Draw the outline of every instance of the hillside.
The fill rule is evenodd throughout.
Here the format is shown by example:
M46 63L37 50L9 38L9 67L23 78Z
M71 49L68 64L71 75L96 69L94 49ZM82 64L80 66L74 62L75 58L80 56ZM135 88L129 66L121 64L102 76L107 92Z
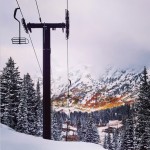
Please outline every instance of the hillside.
M50 150L48 149L57 150L77 150L81 149L92 150L104 150L101 145L96 144L81 142L64 142L60 141L60 142L57 141L45 140L41 138L17 132L10 128L2 124L0 124L0 149L3 150Z
M61 76L57 79L53 79L52 84L52 92L53 108L56 109L65 109L67 105L71 108L69 109L84 111L92 111L104 109L114 107L120 106L125 104L129 104L134 102L138 95L138 91L140 83L140 77L141 73L143 70L143 68L137 68L133 69L129 68L125 69L119 69L114 67L110 67L105 70L105 72L97 77L94 77L90 71L90 68L84 66L84 67L79 68L77 69L73 69L70 74L71 85L67 84L65 76ZM69 88L69 98L68 95L68 86ZM149 69L148 69L149 75L150 73Z

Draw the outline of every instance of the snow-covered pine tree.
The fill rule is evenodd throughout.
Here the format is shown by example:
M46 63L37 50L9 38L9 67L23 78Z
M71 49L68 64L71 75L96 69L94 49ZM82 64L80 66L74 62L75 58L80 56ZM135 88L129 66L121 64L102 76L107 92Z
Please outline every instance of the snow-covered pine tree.
M146 125L145 129L145 133L147 133L147 136L146 134L145 138L147 145L146 146L148 150L150 150L150 120Z
M141 83L140 87L139 96L136 102L135 107L135 115L137 116L135 134L135 148L138 150L148 150L148 146L149 142L147 144L147 140L144 139L147 138L149 136L147 132L146 132L150 126L148 128L147 124L149 124L150 120L150 85L148 81L148 79L146 67L144 67L144 70L142 74L141 75ZM147 129L146 128L147 126Z
M17 120L18 120L17 125L17 131L24 133L28 133L28 120L27 116L28 112L27 107L27 97L26 99L27 95L27 85L25 81L25 79L23 79L21 91L20 89L20 101L18 109L18 113Z
M84 139L85 142L89 142L98 144L100 141L100 136L99 136L97 128L93 121L91 114L87 123L87 127L86 132Z
M11 122L9 121L11 121L10 108L9 107L10 105L8 103L7 107L5 104L3 115L3 116L2 120L3 118L2 123L8 126L11 126Z
M150 150L150 123L146 123L145 130L145 131L142 135L140 144L139 145L140 150Z
M107 141L107 134L105 134L104 143L103 141L103 146L106 150L108 148Z
M123 139L123 141L121 147L122 150L134 150L134 128L133 117L132 116L128 116L130 117L126 120L125 129L125 133Z
M15 67L15 63L13 59L10 57L8 60L7 64L6 62L6 66L2 71L2 72L0 80L0 88L1 92L0 93L1 101L0 105L1 115L1 122L4 123L9 126L15 129L16 129L17 125L17 119L18 109L20 98L20 92L22 80L21 81L19 70L18 72L18 67ZM9 120L6 120L7 119Z
M118 144L118 136L119 134L118 129L115 129L114 134L113 132L113 137L112 144L113 150L117 150Z
M59 123L59 127L60 127L62 133L63 122L64 123L63 121L62 114L62 113L58 111L57 114L57 118Z
M58 141L60 141L61 140L62 126L59 121L59 117L56 112L54 112L52 122L52 139Z
M111 135L109 131L108 133L107 138L107 149L109 150L113 150L112 141Z
M83 141L84 139L83 129L81 123L80 119L78 119L77 124L77 131L78 139L79 141Z
M36 135L36 126L37 122L35 121L37 121L36 117L37 119L36 114L37 106L35 92L34 85L32 80L28 72L25 76L24 74L24 82L26 86L25 85L26 89L26 96L27 106L27 110L28 114L27 112L28 126L28 130L29 134L34 135Z
M35 92L36 96L35 99L36 97L36 135L41 136L42 136L43 121L43 109L42 105L43 107L41 98L40 85L39 80L38 80L36 88L36 94Z
M114 146L113 149L114 150L121 150L122 142L123 144L123 139L125 132L125 130L123 126L121 128L115 129L117 130L117 134L115 135L117 135L116 140L116 146L117 144L116 149L114 149Z

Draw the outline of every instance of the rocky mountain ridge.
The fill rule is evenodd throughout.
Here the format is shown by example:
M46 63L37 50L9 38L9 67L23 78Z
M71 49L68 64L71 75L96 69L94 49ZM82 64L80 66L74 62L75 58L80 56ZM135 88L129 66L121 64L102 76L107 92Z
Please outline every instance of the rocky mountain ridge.
M70 84L64 81L68 80L66 79L62 76L57 79L53 80L52 85L52 95L53 105L54 109L62 109L68 107L72 109L84 111L92 111L114 107L134 102L138 95L138 88L139 90L141 72L143 71L143 68L133 69L130 68L126 69L120 69L112 67L107 68L105 72L97 78L96 78L91 74L90 69L89 67L82 67L82 68L75 70L69 74L69 79L71 80L71 84ZM148 73L150 76L150 70L148 67Z

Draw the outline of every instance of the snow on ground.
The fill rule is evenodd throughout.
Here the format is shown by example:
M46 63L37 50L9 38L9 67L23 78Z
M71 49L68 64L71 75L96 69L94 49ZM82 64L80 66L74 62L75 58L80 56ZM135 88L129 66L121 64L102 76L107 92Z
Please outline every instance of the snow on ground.
M105 149L101 146L97 144L81 142L62 142L47 140L43 139L39 137L35 137L30 135L28 135L14 131L14 130L2 124L0 124L0 150L81 150L103 150Z

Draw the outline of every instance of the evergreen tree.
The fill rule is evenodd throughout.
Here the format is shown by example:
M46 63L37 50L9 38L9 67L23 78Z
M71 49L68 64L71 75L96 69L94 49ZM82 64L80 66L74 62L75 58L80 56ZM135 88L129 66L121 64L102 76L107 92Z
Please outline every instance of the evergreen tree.
M111 135L109 131L108 133L107 140L107 149L109 150L113 150L112 141Z
M122 146L121 145L122 149L123 150L134 150L134 132L133 119L131 115L128 119L127 118L125 129L126 127L124 137L123 139Z
M27 75L24 75L24 79L23 79L24 81L23 82L25 83L26 91L25 95L27 103L27 113L28 111L27 115L28 125L28 130L29 134L34 135L36 135L36 130L37 132L36 128L37 122L36 123L37 119L36 114L37 106L35 92L34 85L32 80L29 74L27 72Z
M135 131L135 148L138 150L147 150L149 142L147 144L147 140L149 135L148 134L146 131L149 130L150 126L147 126L148 123L149 125L150 119L150 88L150 84L149 84L147 79L148 79L146 67L144 67L144 70L142 74L141 75L141 82L139 96L135 105L135 110L137 118L137 123Z
M21 84L22 80L21 81L19 70L18 72L18 67L15 67L15 63L13 59L10 57L8 60L7 64L6 62L6 66L3 70L1 75L0 84L0 92L1 102L0 106L1 114L1 122L15 129L16 129L17 125L17 121L18 107L19 105Z
M112 144L113 150L117 150L118 144L118 136L119 134L118 129L116 129L113 135L113 140Z
M147 150L150 150L150 120L146 125L145 129L145 133L147 133L145 137L144 135L145 144L146 142L145 148L146 146Z
M55 111L53 115L52 126L52 138L57 141L60 141L61 139L62 126L59 121L59 118L56 112Z
M97 145L100 141L100 139L96 125L93 123L93 119L92 119L91 115L90 115L87 125L87 127L84 141L87 142L96 143Z
M77 124L77 133L79 141L84 141L84 137L86 132L85 129L87 128L84 128L83 123L82 125L80 119L78 119Z
M139 97L137 102L137 106L139 106L137 109L137 111L139 115L148 116L150 115L150 84L148 84L147 78L148 80L147 71L145 67L142 75L141 78L141 83Z
M41 97L40 86L39 80L38 80L36 88L36 94L35 92L36 96L35 99L36 97L36 135L41 136L42 136L42 132L43 122L43 117L42 113L43 115L43 110Z
M122 142L123 144L123 139L125 134L125 130L123 126L122 128L118 129L117 143L117 148L114 150L122 150L122 144L123 146Z
M26 80L23 80L22 87L22 88L20 92L20 103L18 109L18 114L17 118L18 120L17 127L17 131L25 133L28 133L28 120L27 116L28 112L27 107L27 97L26 99L27 93L27 87L26 87L27 85L25 81Z
M107 141L107 134L105 134L104 143L103 142L103 146L106 150L108 148Z
M142 150L149 150L150 148L150 123L147 122L145 126L145 130L141 137L141 142L139 144L139 149Z
M3 118L2 123L6 125L11 126L11 121L10 108L9 109L10 105L9 104L7 105L5 105L3 115L3 116L2 120Z

